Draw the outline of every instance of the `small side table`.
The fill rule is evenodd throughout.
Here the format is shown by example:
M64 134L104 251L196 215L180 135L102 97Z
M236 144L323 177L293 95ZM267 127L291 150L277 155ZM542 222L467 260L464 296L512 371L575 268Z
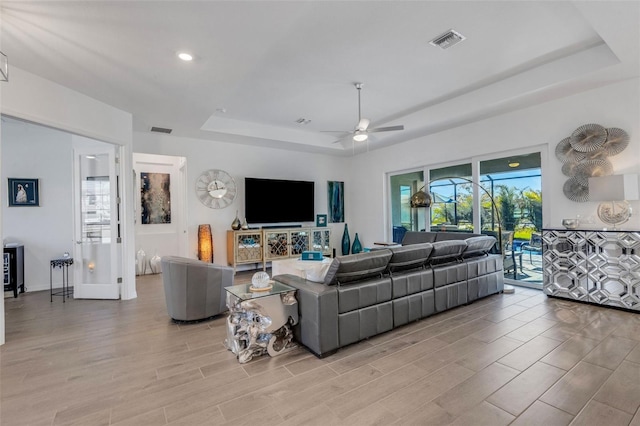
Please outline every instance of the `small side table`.
M65 298L69 298L72 293L73 295L73 289L69 289L69 272L68 270L69 266L73 264L73 258L69 257L62 257L64 258L52 259L50 262L50 301L53 302L53 296L62 296L64 304ZM62 290L57 292L53 292L52 278L53 276L53 268L59 267L62 271Z
M272 282L272 288L267 291L252 291L250 284L238 285L226 287L229 316L227 320L227 338L224 344L237 356L239 363L246 363L254 357L267 353L271 356L276 356L295 346L292 342L293 336L291 327L299 322L297 301L295 297L296 289L282 283Z

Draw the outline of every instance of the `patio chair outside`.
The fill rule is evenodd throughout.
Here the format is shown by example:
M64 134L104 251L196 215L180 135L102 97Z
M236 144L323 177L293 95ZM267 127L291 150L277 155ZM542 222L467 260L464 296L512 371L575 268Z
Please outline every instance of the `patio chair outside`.
M529 243L521 246L521 251L528 251L530 255L530 263L532 263L532 252L542 253L542 235L538 233L532 233Z

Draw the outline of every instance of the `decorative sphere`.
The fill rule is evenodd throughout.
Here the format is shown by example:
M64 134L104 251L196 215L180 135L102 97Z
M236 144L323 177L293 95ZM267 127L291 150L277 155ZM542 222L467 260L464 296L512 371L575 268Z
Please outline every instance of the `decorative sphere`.
M268 287L270 278L268 274L265 272L256 272L252 277L251 281L254 288L263 288Z
M576 219L563 219L562 222L562 224L565 228L570 229L577 229L579 225L579 221Z

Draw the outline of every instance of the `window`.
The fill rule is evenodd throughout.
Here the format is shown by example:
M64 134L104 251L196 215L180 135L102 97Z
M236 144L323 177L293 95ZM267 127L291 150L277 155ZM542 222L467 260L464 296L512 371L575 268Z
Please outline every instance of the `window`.
M430 225L432 231L473 231L473 190L471 181L471 162L447 167L431 169L429 174L430 178L429 189L432 199L432 205L430 209Z

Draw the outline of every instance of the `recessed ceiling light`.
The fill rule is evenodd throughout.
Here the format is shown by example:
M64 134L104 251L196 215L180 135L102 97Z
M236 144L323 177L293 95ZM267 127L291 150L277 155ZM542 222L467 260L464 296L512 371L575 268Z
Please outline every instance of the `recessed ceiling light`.
M96 159L96 156L94 155L86 155L86 158L89 159Z
M184 61L189 61L193 60L193 56L190 54L185 52L181 52L177 54L179 58Z

